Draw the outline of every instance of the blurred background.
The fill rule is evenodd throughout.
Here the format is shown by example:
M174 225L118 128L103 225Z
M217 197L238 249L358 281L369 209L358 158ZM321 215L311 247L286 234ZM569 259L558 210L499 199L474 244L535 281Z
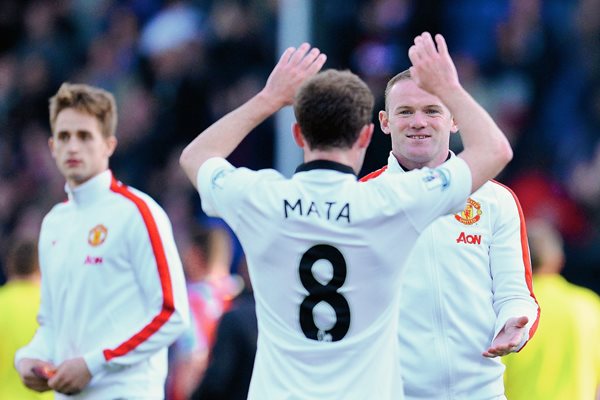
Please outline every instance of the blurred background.
M48 101L63 81L89 83L114 92L119 107L118 146L110 166L117 178L150 194L164 207L173 222L178 246L186 247L190 225L219 225L219 221L209 220L201 211L199 199L177 163L182 148L208 125L252 96L262 87L283 46L300 44L282 42L281 33L303 27L300 16L295 27L293 11L298 6L308 13L308 40L329 55L326 67L349 69L363 77L373 90L380 110L387 79L410 66L406 53L415 35L425 30L445 35L463 85L490 113L507 134L515 150L515 158L498 179L517 193L527 218L544 218L556 226L565 239L567 264L563 273L569 280L600 292L600 37L600 1L590 0L197 0L182 1L136 0L1 0L0 5L0 254L5 254L10 240L37 238L41 220L54 204L65 199L64 184L48 151ZM274 120L267 121L252 134L230 158L233 165L254 168L278 167L276 160L298 159L300 150L281 152L279 144L290 136L289 127L280 130ZM390 149L389 138L377 128L361 176L384 165ZM287 26L281 26L284 3L293 10ZM231 265L239 265L239 247ZM452 148L458 150L461 143L457 139Z

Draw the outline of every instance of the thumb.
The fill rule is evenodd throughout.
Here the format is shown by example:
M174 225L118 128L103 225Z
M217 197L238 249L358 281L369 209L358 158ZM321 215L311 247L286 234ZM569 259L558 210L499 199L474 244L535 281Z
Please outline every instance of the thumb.
M523 316L516 318L515 325L515 327L520 328L524 327L528 322L529 321L528 317L524 316Z

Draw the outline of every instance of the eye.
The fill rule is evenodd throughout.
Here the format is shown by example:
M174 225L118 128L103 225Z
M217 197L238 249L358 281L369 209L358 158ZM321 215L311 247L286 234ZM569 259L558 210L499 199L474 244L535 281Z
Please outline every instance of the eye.
M91 133L88 131L78 131L77 134L78 138L83 141L86 141L91 139L92 137Z
M403 110L399 110L397 113L398 115L407 116L412 114L413 112L411 110L405 109Z
M441 113L441 111L437 109L429 109L425 111L427 113L425 114L432 115L436 115Z
M66 131L61 131L56 134L58 141L68 141L70 136L70 134Z

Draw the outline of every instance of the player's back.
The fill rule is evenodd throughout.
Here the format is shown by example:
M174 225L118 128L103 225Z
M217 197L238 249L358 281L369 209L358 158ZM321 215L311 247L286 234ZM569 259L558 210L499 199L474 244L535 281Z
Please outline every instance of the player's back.
M339 164L321 161L307 164L289 180L272 171L228 170L213 164L200 174L199 185L207 210L215 209L235 231L245 251L255 294L259 332L258 346L249 399L335 399L402 398L402 384L399 370L396 338L401 266L422 229L438 215L460 208L467 197L470 181L460 183L465 176L454 177L452 189L440 197L440 192L449 188L450 175L465 173L466 164L444 177L423 171L362 183L357 183L356 176Z
M381 397L372 391L380 386L361 385L362 395L354 386L354 382L377 381L398 367L391 357L395 354L395 325L389 316L396 314L399 269L392 269L392 235L384 233L390 229L400 229L407 234L406 243L412 243L418 232L406 221L406 226L401 226L378 210L383 203L373 190L360 190L353 175L326 172L319 174L318 180L311 180L311 173L296 175L295 179L281 182L273 191L264 209L277 211L267 220L248 227L257 231L241 237L249 238L246 248L256 295L259 330L259 352L255 366L257 373L252 385L265 382L258 392L267 394L267 398L279 398L278 381L283 385L281 395L290 395L294 398L322 398L324 388L331 398L339 398L341 392L355 398ZM289 394L290 380L298 392ZM381 354L389 355L389 360L380 359ZM264 192L256 200L265 201ZM266 247L256 246L258 240ZM381 386L397 384L399 380ZM268 375L258 379L264 371Z

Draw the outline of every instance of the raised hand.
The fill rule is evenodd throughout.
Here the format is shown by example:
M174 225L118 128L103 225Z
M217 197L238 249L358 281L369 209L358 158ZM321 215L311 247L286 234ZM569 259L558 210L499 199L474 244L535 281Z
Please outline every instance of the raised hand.
M411 76L415 83L424 90L430 93L438 96L445 90L453 90L460 86L456 68L448 51L447 45L443 36L438 33L435 37L435 43L430 33L425 32L414 39L414 44L410 48L408 54L412 64L410 68Z
M486 351L482 353L483 356L491 358L498 356L503 356L516 351L523 340L524 336L526 333L526 325L529 319L525 316L509 319L493 341L490 347Z
M307 79L317 73L323 67L327 57L316 48L311 48L308 43L304 43L297 48L289 47L285 51L271 73L263 90L264 94L274 101L281 107L292 104L296 93L301 84Z

